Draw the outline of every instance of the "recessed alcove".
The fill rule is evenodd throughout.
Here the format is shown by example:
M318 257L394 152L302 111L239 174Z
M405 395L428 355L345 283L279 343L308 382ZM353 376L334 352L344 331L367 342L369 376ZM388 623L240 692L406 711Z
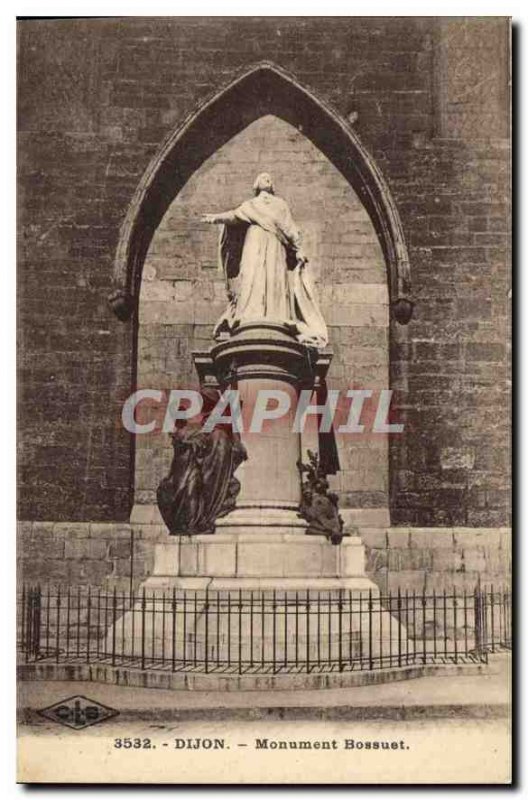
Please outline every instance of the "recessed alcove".
M226 306L225 280L217 268L218 228L200 222L203 213L229 210L251 196L255 175L265 169L273 175L277 193L286 199L303 234L303 240L321 309L328 325L330 344L334 354L328 377L329 389L369 388L375 393L390 386L388 356L389 294L386 263L374 225L357 193L333 163L298 128L278 117L268 113L248 125L219 148L196 169L168 207L150 242L143 267L138 309L137 388L199 388L191 357L192 350L208 348L212 343L212 327ZM388 445L385 435L366 433L337 437L342 471L331 481L343 508L388 509ZM168 436L158 431L136 437L135 504L154 504L156 487L168 469L172 453Z

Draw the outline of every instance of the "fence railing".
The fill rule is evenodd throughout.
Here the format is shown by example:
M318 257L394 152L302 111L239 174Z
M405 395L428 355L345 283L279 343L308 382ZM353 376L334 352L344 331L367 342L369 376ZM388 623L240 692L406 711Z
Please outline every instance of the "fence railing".
M116 591L26 586L19 595L18 648L24 662L103 663L115 666L176 671L247 673L315 672L380 669L386 667L436 663L487 662L488 654L511 647L511 596L509 591L495 589L430 594L402 591L384 594L341 590L325 591L161 591L132 594Z

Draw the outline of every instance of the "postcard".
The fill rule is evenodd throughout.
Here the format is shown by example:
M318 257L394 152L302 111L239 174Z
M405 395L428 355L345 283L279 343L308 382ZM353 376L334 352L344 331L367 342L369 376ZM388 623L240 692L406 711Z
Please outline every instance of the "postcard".
M20 783L241 784L511 784L511 526L510 425L511 253L510 20L506 17L147 17L18 19L18 558L17 610L18 777Z

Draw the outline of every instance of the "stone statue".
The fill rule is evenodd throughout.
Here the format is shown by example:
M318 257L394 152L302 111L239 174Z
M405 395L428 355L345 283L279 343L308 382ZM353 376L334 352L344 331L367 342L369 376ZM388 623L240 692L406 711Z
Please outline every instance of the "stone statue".
M215 521L234 510L241 483L234 477L234 472L248 456L237 432L233 433L231 426L216 426L212 432L202 432L202 426L207 416L207 410L198 426L180 420L175 422L175 430L171 435L174 454L169 475L161 481L157 491L158 506L162 517L171 535L213 534L215 530ZM214 405L214 401L209 404L209 413Z
M261 173L256 179L254 186L255 197L244 202L234 210L222 213L204 215L203 222L223 225L220 242L220 266L226 277L229 305L215 327L215 339L225 332L232 332L240 324L258 321L277 322L289 326L298 340L306 345L320 349L324 348L328 340L327 328L314 296L313 288L306 269L307 258L302 251L300 234L285 200L275 195L272 179L268 173Z
M330 542L335 545L340 544L343 538L344 523L338 511L338 499L336 494L329 492L329 486L324 470L321 466L318 455L308 450L309 464L298 463L298 469L305 478L302 482L301 493L302 497L299 509L299 515L309 523L306 533L310 535L325 535Z

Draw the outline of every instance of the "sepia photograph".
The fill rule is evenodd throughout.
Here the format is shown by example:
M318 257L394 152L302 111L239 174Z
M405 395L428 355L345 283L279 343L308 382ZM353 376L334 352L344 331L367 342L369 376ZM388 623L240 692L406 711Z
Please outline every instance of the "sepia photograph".
M16 583L17 781L22 784L512 785L511 213L511 18L504 16L103 16L17 19L17 579Z

